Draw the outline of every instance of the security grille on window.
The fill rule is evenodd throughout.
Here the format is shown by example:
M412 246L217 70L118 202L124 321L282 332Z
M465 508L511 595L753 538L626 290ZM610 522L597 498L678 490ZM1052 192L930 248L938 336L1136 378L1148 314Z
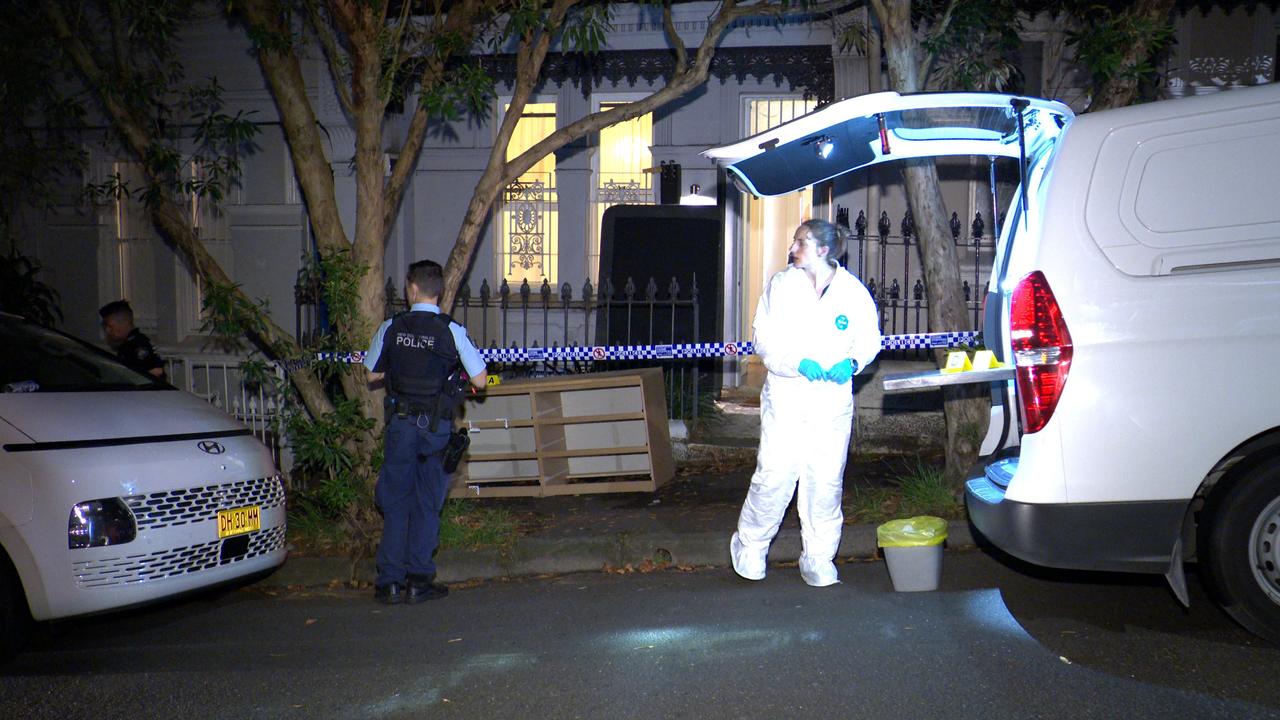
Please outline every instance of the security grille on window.
M543 158L504 190L499 222L501 236L498 272L513 286L525 280L532 286L540 286L544 280L554 286L557 282L558 242L558 203L555 174L555 158L554 154ZM513 159L553 132L556 126L555 103L529 103L520 118L507 149L507 160Z

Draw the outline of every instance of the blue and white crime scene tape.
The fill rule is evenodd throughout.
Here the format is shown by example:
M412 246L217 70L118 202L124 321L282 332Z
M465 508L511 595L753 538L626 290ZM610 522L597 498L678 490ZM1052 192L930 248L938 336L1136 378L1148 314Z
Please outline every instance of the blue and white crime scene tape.
M754 354L753 342L710 342L645 345L582 346L571 347L479 348L482 358L487 362L518 363L558 361L613 361L746 356ZM882 337L882 348L887 350L928 349L977 345L982 334L978 331L951 332L892 335ZM350 352L317 352L316 361L359 363L364 361L365 351ZM306 364L303 360L286 363L287 370L297 369Z

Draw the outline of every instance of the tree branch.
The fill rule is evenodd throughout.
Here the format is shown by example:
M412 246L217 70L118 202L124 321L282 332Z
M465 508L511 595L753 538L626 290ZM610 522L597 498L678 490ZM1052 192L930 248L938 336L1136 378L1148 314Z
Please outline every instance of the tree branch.
M677 69L668 83L661 89L640 100L590 114L554 132L509 162L501 179L502 187L513 182L542 158L578 138L607 126L639 117L679 97L706 80L719 38L731 23L742 17L760 14L769 5L763 1L740 7L733 0L726 0L717 16L710 22L697 50L692 64Z
M687 50L674 25L672 9L672 0L667 0L663 5L662 12L664 33L674 50L676 55L675 66L678 72L687 65Z
M116 3L109 3L109 12L111 27L111 36L116 70L122 78L128 78L131 73L131 64L129 60L129 53L123 33L123 27L124 23L121 14L121 7Z
M390 44L394 49L389 60L388 77L393 78L399 71L405 57L404 51L407 39L407 30L411 23L410 11L412 7L412 2L406 1L401 4L400 15L393 31Z
M276 52L259 46L256 55L280 113L297 179L306 201L307 209L317 244L323 256L328 257L350 247L336 202L333 176L317 120L312 109L297 56L292 51ZM272 12L271 0L247 0L237 5L237 11L248 25L262 27L276 33L287 30Z
M319 40L341 105L348 116L354 115L354 109L350 89L344 81L345 75L342 69L342 60L349 60L341 48L329 25L320 14L316 3L310 2L307 5L309 23ZM405 2L406 7L411 3Z
M425 141L425 135L429 121L428 111L422 103L417 103L396 163L385 185L384 225L391 228L400 209L409 180L416 169ZM476 19L486 6L485 0L478 1L461 3L451 8L442 25L435 30L436 34L462 33L467 46L473 38ZM444 78L446 58L435 53L425 65L418 81L420 91L433 86Z
M73 63L85 78L89 87L98 96L109 116L117 120L116 127L129 150L140 158L146 157L146 151L150 144L150 136L142 129L144 125L116 95L107 90L110 86L108 79L90 52L77 35L73 34L59 4L54 2L43 3L45 12L53 27L55 37L67 52Z
M926 88L928 76L931 71L932 64L936 61L937 52L927 52L917 72L917 82L919 87ZM939 23L937 28L934 32L935 35L939 35L945 32L950 23L959 0L950 0L942 18Z

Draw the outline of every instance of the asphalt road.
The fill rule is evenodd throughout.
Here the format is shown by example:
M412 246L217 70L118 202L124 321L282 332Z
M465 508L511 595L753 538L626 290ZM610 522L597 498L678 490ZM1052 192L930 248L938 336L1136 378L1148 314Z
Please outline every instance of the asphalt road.
M255 588L228 592L138 612L63 624L37 634L32 647L0 675L0 718L214 717L457 718L885 718L1280 718L1280 651L1241 632L1199 595L1191 611L1184 611L1156 578L1045 574L975 552L947 553L939 592L893 593L883 562L841 565L843 584L822 590L806 587L794 567L772 568L766 581L751 584L722 569L618 575L584 574L459 587L445 600L412 607L380 607L363 591L334 590L268 594Z

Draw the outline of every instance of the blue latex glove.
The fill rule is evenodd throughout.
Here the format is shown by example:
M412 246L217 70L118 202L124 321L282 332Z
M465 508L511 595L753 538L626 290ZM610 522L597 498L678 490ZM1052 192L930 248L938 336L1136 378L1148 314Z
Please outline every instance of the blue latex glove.
M798 372L809 380L814 381L825 379L825 374L822 368L815 360L805 358L798 365Z
M829 368L825 374L826 379L837 384L843 384L849 381L856 371L857 367L856 363L850 359L846 359Z

